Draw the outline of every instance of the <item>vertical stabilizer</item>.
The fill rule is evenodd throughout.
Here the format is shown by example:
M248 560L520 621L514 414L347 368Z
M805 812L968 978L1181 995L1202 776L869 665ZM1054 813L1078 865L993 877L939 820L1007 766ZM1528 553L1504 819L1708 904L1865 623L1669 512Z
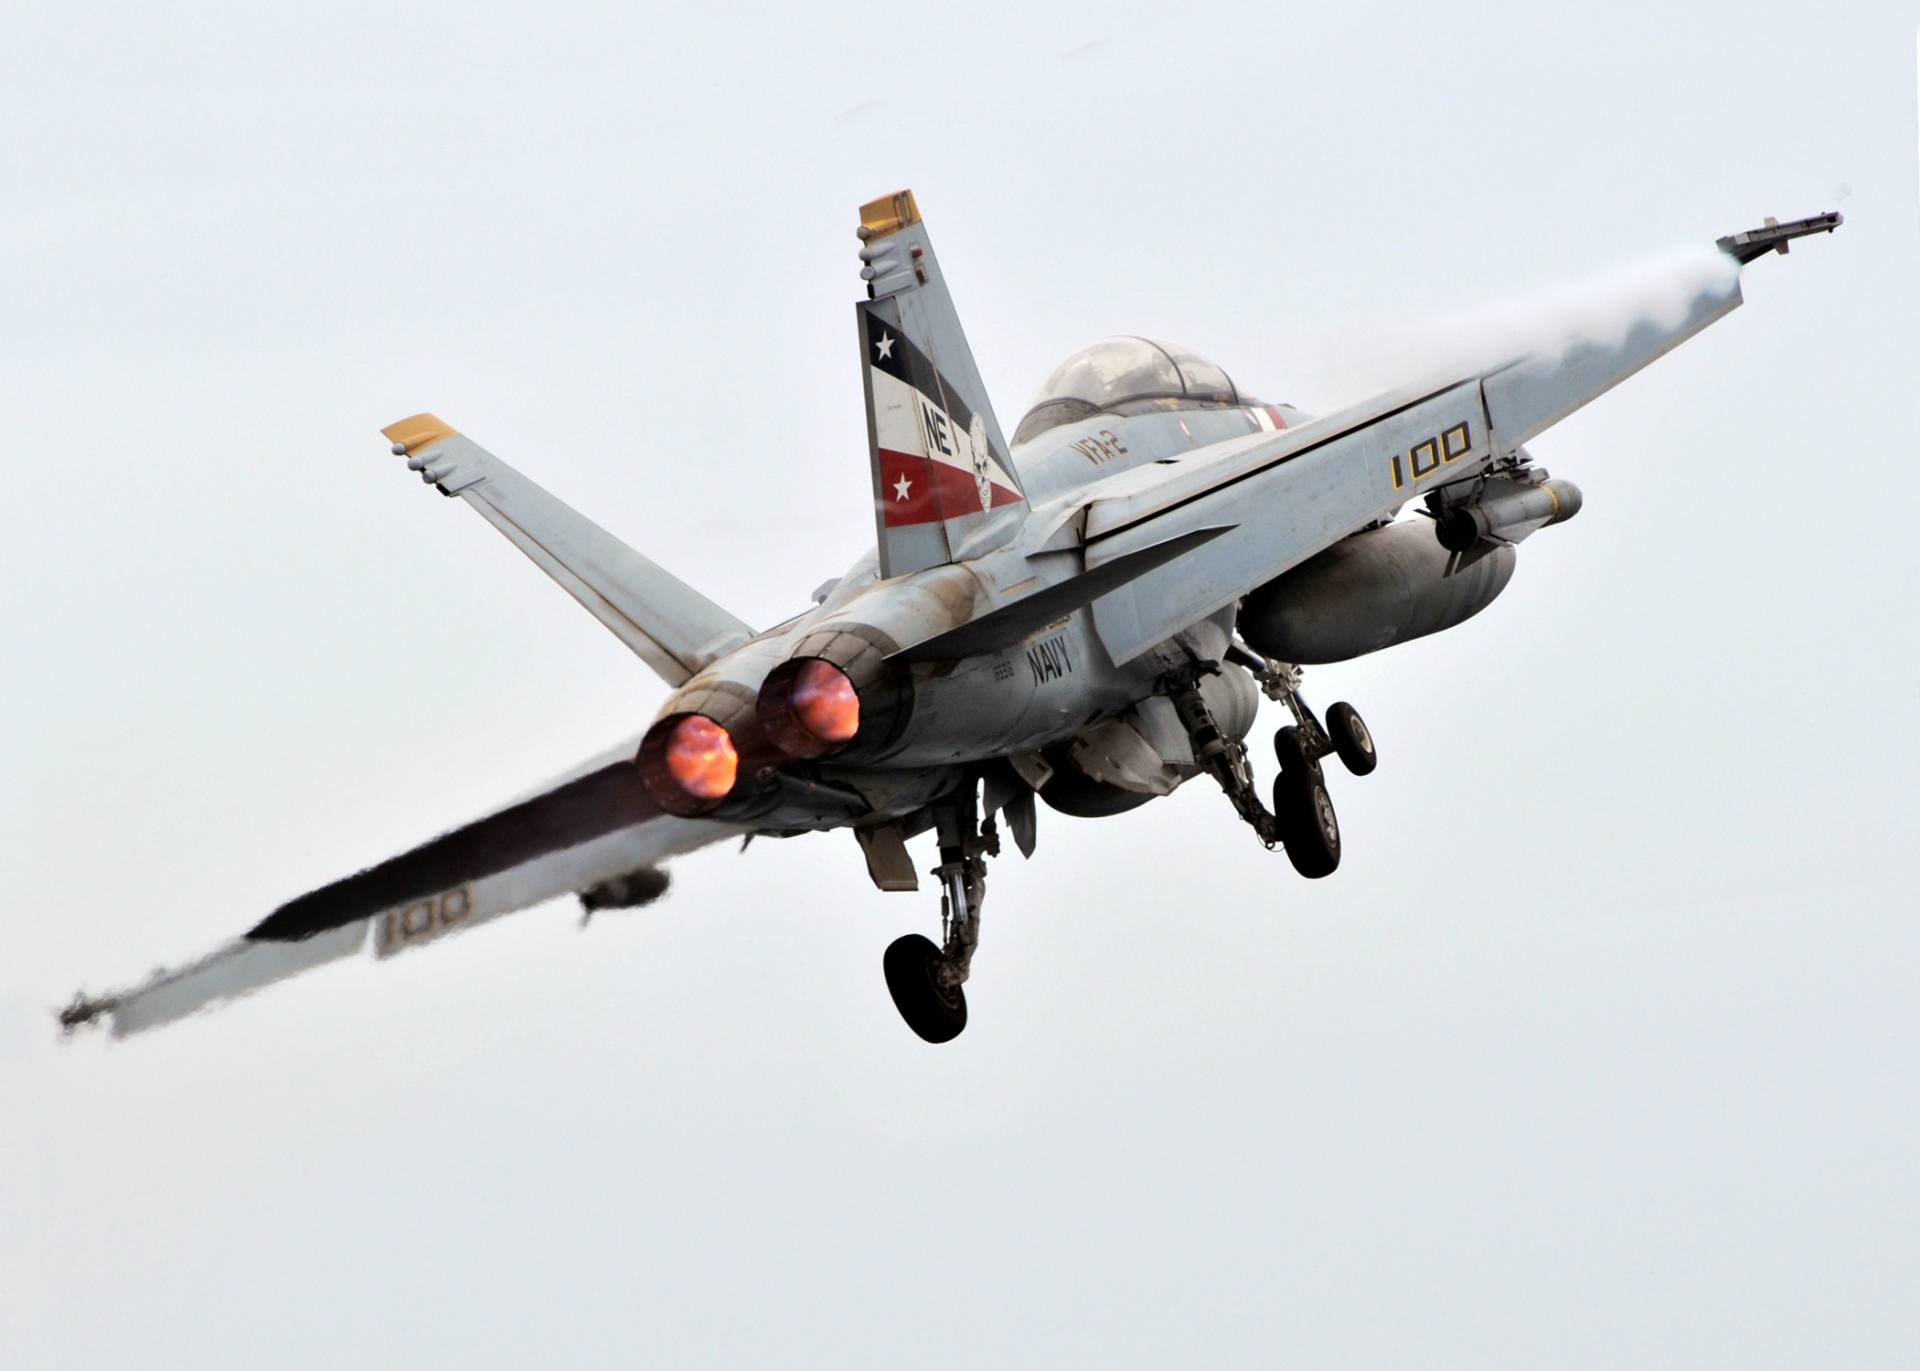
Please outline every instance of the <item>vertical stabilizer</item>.
M869 300L858 305L881 576L897 576L984 552L1013 536L1024 513L1026 500L910 190L863 205L860 233Z

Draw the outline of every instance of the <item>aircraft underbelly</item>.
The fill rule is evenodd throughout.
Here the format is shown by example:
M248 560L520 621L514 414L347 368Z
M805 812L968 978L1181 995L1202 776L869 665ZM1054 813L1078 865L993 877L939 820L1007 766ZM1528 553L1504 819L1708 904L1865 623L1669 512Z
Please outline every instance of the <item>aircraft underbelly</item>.
M933 765L981 759L1043 747L1076 734L1096 716L1116 712L1152 691L1151 673L1114 666L1098 640L1089 614L1083 610L1035 634L1018 646L965 661L949 672L928 671L916 684L913 717L898 747L885 760L889 768Z

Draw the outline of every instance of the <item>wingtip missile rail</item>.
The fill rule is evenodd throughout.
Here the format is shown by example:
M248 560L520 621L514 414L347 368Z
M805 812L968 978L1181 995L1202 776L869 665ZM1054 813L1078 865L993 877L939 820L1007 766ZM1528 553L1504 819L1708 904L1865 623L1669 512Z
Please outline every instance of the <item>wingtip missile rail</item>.
M1715 245L1744 266L1771 251L1786 256L1791 240L1819 233L1831 233L1845 221L1839 212L1827 212L1815 216L1782 224L1769 216L1760 228L1719 238Z

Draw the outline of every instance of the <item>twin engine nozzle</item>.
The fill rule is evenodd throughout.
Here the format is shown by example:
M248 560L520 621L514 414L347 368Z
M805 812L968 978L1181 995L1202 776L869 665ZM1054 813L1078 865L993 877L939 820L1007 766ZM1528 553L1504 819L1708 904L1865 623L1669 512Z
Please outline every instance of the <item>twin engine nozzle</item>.
M967 620L975 612L978 581L962 566L945 565L890 584L887 595L847 601L822 618L797 626L791 637L768 635L738 648L682 687L644 738L638 759L646 792L666 812L689 816L710 813L730 798L735 808L750 808L743 787L751 785L754 794L775 789L768 770L843 753L868 761L900 742L913 713L916 693L911 670L897 661L901 644L927 641Z
M769 673L757 696L749 696L746 687L727 681L686 692L678 703L686 706L659 719L644 736L638 758L644 790L665 812L690 817L711 812L727 798L742 776L788 761L821 758L843 748L860 731L860 698L850 678L840 668L818 657L789 658Z

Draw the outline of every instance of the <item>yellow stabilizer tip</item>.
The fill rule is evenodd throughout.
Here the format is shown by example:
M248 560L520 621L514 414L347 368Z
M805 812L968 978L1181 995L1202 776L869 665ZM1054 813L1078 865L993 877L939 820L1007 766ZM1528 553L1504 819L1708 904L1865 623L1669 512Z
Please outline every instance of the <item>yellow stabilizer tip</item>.
M862 227L868 237L879 237L891 234L920 221L920 216L911 190L903 190L865 203L860 210Z
M382 429L381 433L395 445L403 447L409 455L424 447L448 437L457 435L457 431L433 414L423 412L398 421Z

